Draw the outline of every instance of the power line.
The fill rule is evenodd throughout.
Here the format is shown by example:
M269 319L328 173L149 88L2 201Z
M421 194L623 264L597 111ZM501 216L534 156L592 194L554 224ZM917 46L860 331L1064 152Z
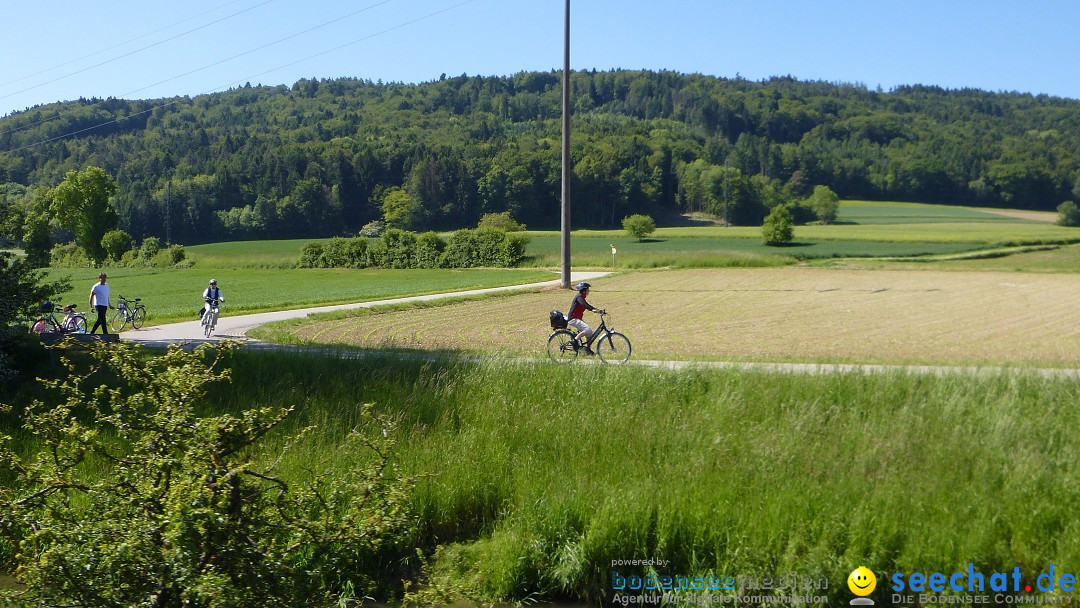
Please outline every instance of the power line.
M128 40L85 55L81 57L67 61L9 81L4 83L0 83L0 89L10 85L33 77L54 70L126 45L169 29L179 25L217 11L243 0L232 0L224 5L182 20Z
M35 89L96 68L130 56L187 35L236 16L250 11L254 9L274 1L275 0L266 0L256 5L203 25L146 46L64 75L5 95L0 95L0 99L5 99L9 97Z
M121 98L173 81L227 62L253 53L281 43L316 30L323 28L338 22L389 3L395 0L382 0L382 1L323 23L274 41L217 61L192 70L143 87L120 94L119 97ZM10 133L30 128L59 118L63 114L58 113L56 116L6 131L0 132L0 136ZM89 106L92 108L102 104L104 101ZM266 0L263 4L273 1L274 0ZM258 76L256 75L245 80L249 80ZM280 67L270 71L281 69ZM7 96L0 96L1 99ZM220 88L225 88L231 84Z
M198 94L203 95L221 91L255 79L260 76L354 45L431 18L471 3L476 0L465 0L456 4L352 41L257 74L246 77ZM181 102L181 99L155 106L143 111L33 143L24 145L4 152L12 153L49 143L76 135L143 115L158 109L166 108ZM124 94L126 95L170 81L250 53L330 24L356 14L390 2L394 0L384 0L366 8L288 37L192 71ZM22 129L20 128L0 133L2 135ZM93 105L101 105L103 101Z

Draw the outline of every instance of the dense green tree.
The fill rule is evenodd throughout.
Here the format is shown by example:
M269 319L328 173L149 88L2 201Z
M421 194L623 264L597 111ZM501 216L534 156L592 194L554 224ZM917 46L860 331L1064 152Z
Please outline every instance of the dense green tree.
M50 211L52 190L44 188L39 188L34 191L24 210L22 231L22 246L28 262L35 267L44 267L50 264L50 252L53 246L52 229L50 219Z
M28 258L20 259L10 252L0 251L0 291L6 295L0 299L0 381L6 383L16 376L13 363L19 353L25 351L28 347L24 340L26 323L39 313L41 304L55 295L66 291L70 286L66 280L48 282L43 271L35 270Z
M51 198L51 212L60 225L74 232L76 236L76 241L90 259L99 264L105 259L106 253L101 243L102 236L117 225L117 213L110 203L110 199L117 187L115 180L99 167L89 166L79 171L69 171L62 182L53 190Z
M792 214L786 205L777 205L769 214L765 219L762 226L763 238L765 244L771 246L781 245L792 241L794 237L794 222Z
M385 224L389 228L407 229L413 227L419 216L420 208L419 202L401 188L395 188L387 192L383 199L382 206Z
M819 221L824 224L829 224L835 221L839 208L839 197L828 186L820 185L816 185L808 201L808 205L814 213Z

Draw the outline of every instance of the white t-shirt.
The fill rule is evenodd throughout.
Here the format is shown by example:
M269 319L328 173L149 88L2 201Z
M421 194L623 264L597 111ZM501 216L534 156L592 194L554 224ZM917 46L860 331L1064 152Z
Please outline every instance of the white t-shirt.
M208 298L216 299L222 302L224 299L219 288L215 287L212 288L208 287L204 292L204 301Z
M93 305L96 306L100 305L103 306L108 306L110 303L110 290L108 284L97 283L92 288Z

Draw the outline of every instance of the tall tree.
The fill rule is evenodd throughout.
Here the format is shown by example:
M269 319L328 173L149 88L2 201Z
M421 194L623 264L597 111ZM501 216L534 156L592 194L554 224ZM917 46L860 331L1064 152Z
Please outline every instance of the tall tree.
M85 252L89 258L99 264L106 258L106 253L101 244L101 240L105 233L117 227L117 213L110 203L110 197L115 193L117 186L115 180L99 167L89 166L80 171L69 171L63 181L52 191L52 213L62 227L72 230L76 236L76 242Z

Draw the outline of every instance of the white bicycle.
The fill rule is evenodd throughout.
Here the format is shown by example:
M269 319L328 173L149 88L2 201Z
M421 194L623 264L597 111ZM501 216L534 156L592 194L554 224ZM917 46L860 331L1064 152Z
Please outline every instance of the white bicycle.
M209 338L213 333L220 314L219 305L219 301L215 299L212 299L207 301L209 308L203 315L201 321L203 328L205 337Z

